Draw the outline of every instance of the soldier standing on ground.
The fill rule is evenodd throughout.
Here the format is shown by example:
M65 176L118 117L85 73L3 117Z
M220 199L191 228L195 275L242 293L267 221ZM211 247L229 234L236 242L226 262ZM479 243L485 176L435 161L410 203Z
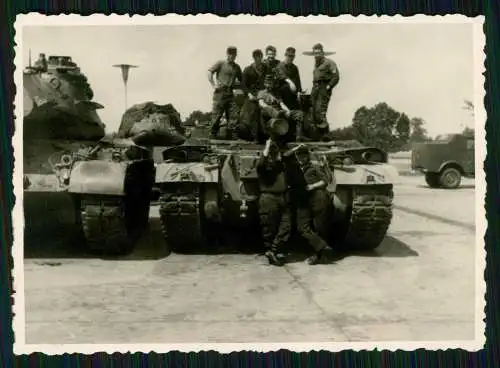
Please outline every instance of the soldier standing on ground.
M262 50L258 49L253 51L252 55L254 62L244 69L242 77L242 87L247 97L241 109L241 123L248 131L252 139L258 140L262 135L262 131L260 121L260 112L257 97L259 91L264 89L264 83L266 67L263 62L263 55Z
M268 139L264 151L259 160L257 167L260 191L259 204L259 214L263 240L266 252L265 254L270 264L280 266L284 264L283 248L289 240L291 229L291 215L289 199L287 193L287 187L284 164L283 164L278 146L270 139Z
M306 190L308 193L308 205L311 215L314 228L318 234L323 239L330 239L329 228L331 204L331 200L326 190L328 181L328 178L314 165L312 163L309 149L305 146L299 146L295 152L306 182Z
M221 117L225 115L227 122L227 139L232 139L232 133L236 126L238 118L238 109L236 104L233 90L237 82L241 82L242 78L242 72L240 67L235 61L237 54L237 48L233 46L227 47L227 59L218 61L208 70L208 79L214 90L212 115L211 138L216 138L219 132ZM217 82L213 81L213 74L216 74Z
M296 155L297 148L293 148L283 154L283 158L286 168L288 182L290 185L290 197L293 204L296 215L296 224L298 233L305 239L314 250L315 254L308 259L309 265L315 265L321 263L328 263L331 257L333 250L323 238L312 227L313 221L311 213L310 204L311 196L310 191L316 187L309 185Z
M313 52L315 60L315 64L313 72L313 87L311 93L313 120L317 127L323 131L328 131L329 126L326 116L333 88L339 83L339 72L336 63L332 60L326 57L322 45L319 43L313 46Z

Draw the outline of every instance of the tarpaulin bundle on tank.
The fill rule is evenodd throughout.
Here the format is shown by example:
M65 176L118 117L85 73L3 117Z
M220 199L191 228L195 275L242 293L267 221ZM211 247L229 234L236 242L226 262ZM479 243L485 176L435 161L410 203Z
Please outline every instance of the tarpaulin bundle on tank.
M172 104L160 105L150 102L140 104L136 104L130 108L124 113L118 133L118 138L130 138L137 144L149 146L165 146L182 144L185 140L185 131L179 114Z
M171 123L182 132L182 123L179 112L174 108L172 104L160 105L156 104L152 102L144 102L146 103L138 104L134 105L128 109L127 109L122 118L120 128L119 127L118 135L123 137L129 132L133 125L135 123L140 121L146 117L152 114L159 113L168 115L171 119Z

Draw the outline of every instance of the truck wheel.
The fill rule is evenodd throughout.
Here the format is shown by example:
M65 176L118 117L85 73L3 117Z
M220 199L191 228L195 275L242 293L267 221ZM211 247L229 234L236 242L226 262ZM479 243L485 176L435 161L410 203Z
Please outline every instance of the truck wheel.
M440 175L439 180L440 183L443 188L450 189L455 189L459 187L461 182L461 175L460 171L455 168L449 167L443 170Z
M429 173L425 173L425 180L429 187L434 188L438 188L440 185L440 178L439 174L435 173L431 173L427 172Z

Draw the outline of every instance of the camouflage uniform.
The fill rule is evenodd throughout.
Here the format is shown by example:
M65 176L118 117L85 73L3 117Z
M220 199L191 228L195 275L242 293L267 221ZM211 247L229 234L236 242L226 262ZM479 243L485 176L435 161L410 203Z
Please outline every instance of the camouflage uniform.
M228 131L231 132L235 129L238 121L238 108L235 102L233 90L237 78L240 82L242 78L242 72L240 67L237 63L222 60L215 63L208 71L212 73L216 73L217 77L217 86L214 91L213 100L211 134L213 138L219 133L220 121L224 114L226 118Z
M257 171L259 178L260 191L259 204L259 214L262 233L266 254L271 264L282 265L283 261L279 254L290 238L291 226L291 214L287 192L287 187L283 162L274 158L261 156L257 167Z
M328 124L326 115L331 97L332 89L339 83L339 74L337 66L335 62L329 58L323 57L322 61L316 62L313 73L313 87L311 93L313 120L318 127L322 129L328 129Z

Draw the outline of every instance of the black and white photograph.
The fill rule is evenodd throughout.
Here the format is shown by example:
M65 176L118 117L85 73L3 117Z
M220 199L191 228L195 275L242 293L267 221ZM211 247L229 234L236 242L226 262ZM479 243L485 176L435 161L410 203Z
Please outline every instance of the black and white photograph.
M43 15L32 13L16 17L14 166L13 259L15 353L195 351L288 350L294 351L360 349L481 349L484 343L485 175L484 43L483 17L448 16L372 17L212 16Z

